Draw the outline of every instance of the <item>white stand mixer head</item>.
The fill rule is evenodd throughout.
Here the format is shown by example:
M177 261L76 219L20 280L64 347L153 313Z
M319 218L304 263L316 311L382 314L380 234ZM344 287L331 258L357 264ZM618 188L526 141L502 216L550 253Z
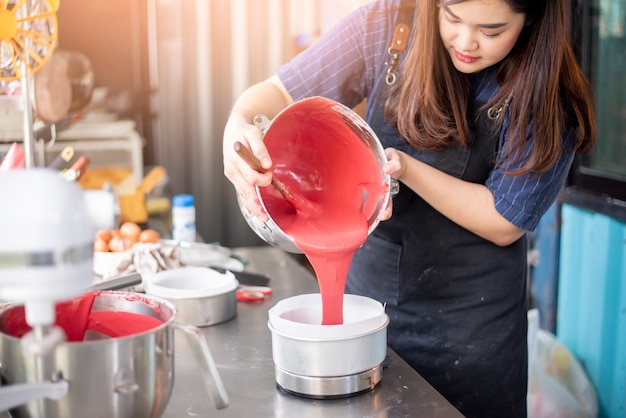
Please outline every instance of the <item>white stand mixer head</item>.
M0 299L13 302L24 303L27 323L34 328L53 324L55 320L55 303L75 297L86 291L92 282L93 244L95 228L87 210L83 193L79 186L64 180L55 170L36 168L34 169L12 171L0 174Z

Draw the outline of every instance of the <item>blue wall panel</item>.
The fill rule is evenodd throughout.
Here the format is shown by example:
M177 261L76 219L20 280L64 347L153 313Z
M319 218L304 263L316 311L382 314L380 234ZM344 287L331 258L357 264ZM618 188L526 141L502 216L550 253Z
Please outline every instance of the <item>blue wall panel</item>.
M549 209L542 217L535 233L530 234L532 249L538 256L532 263L530 273L531 294L533 306L539 310L540 327L555 334L556 326L559 263L560 254L559 250L560 230L561 221L560 216L560 205L555 203Z
M557 317L557 337L567 346L582 363L598 393L600 418L622 418L626 416L626 224L600 214L563 204L560 255L560 264Z

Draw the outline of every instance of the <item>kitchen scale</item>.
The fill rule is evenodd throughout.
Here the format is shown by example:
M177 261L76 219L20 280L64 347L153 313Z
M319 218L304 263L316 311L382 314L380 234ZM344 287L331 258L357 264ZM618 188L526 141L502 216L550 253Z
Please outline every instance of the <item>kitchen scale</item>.
M382 378L383 363L382 363L368 370L348 376L324 377L318 377L297 375L276 367L275 372L275 376L278 388L290 394L307 398L316 399L340 399L355 396L373 390Z

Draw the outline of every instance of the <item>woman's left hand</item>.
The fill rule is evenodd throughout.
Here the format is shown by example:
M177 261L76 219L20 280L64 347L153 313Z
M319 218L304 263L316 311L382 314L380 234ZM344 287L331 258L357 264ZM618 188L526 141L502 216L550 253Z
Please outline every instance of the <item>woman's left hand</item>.
M388 160L383 166L383 171L393 179L398 180L402 175L406 169L406 164L401 152L393 148L388 148L384 150ZM392 196L390 193L386 207L379 215L379 219L382 221L388 220L392 216L393 208L393 201Z
M398 150L393 148L385 148L385 154L387 158L387 162L383 166L383 171L391 177L399 181L400 181L406 170L407 164L405 158L405 154Z

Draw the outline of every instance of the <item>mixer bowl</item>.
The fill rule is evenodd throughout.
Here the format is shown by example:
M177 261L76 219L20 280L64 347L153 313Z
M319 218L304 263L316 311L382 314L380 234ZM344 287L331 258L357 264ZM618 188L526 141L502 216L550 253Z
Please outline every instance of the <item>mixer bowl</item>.
M126 292L104 291L97 293L91 311L121 311L150 316L163 321L159 326L145 332L124 337L62 343L48 356L41 359L40 366L34 357L25 356L21 348L20 339L0 332L0 372L4 385L20 385L26 387L42 381L66 380L69 384L68 393L58 400L42 399L33 400L11 410L13 417L41 417L52 418L75 417L131 418L138 417L159 417L163 412L170 397L174 381L174 329L182 328L187 333L190 329L175 323L176 309L170 302L155 297ZM5 329L7 315L14 306L6 305L0 311L0 329ZM221 389L219 378L215 373L213 384ZM199 368L206 371L205 365L199 360ZM213 360L209 358L207 366L210 370ZM226 406L216 402L218 408Z
M356 193L361 201L361 211L367 220L369 234L375 229L379 222L379 215L385 208L389 197L390 177L381 170L387 160L382 146L377 136L365 121L351 109L333 100L321 97L311 97L294 103L283 110L271 121L261 114L255 118L255 124L264 132L264 142L272 158L274 175L292 191L297 192L307 199L315 201L315 195L321 193L332 193L337 204L344 204L348 194ZM267 202L284 202L273 187L261 188L257 187L256 191L261 205L270 219L266 223L251 215L239 200L239 206L246 221L253 231L266 242L291 253L303 253L290 236L283 231L272 216L272 207ZM378 185L382 193L373 194L362 186L367 183ZM351 189L349 193L336 187L339 183ZM369 159L356 159L355 155L370 155Z

